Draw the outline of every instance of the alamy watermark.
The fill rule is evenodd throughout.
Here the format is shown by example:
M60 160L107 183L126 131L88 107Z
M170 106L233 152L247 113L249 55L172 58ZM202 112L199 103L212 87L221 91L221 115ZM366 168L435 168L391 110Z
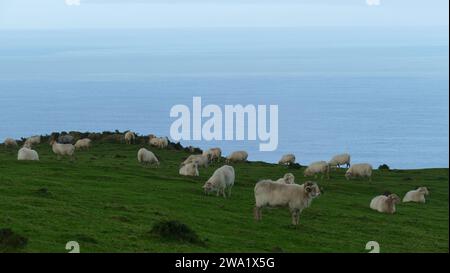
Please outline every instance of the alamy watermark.
M250 104L245 106L239 104L235 105L224 105L222 109L219 105L211 104L202 106L202 97L193 97L192 110L189 106L180 104L172 107L170 111L170 117L176 118L170 128L170 135L173 140L178 141L183 140L187 141L194 140L198 141L203 140L209 141L216 140L255 141L259 140L259 151L273 151L277 149L278 145L278 105L254 105Z

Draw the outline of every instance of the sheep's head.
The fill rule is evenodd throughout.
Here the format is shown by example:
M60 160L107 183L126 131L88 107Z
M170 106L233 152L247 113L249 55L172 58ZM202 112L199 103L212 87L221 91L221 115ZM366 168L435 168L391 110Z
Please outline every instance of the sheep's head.
M284 179L286 183L287 184L294 184L295 182L295 176L291 173L287 173L284 175Z
M401 200L400 199L396 194L390 194L388 197L389 200L395 204L399 204Z
M313 198L320 196L321 192L319 186L318 187L317 183L308 181L304 184L304 188L307 194Z
M427 188L425 187L419 187L418 189L420 193L421 193L425 195L429 195L429 192Z
M352 176L352 172L348 171L345 173L345 177L348 181Z
M149 135L149 140L152 140L150 139L156 138L156 136L152 134Z
M205 194L212 192L214 189L215 188L213 183L211 181L207 181L204 185L203 187Z
M312 176L311 175L311 171L307 168L304 172L304 177Z

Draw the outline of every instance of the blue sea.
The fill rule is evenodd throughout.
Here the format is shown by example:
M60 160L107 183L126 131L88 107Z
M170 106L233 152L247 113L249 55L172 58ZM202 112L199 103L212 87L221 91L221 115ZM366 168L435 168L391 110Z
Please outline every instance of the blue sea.
M95 131L132 130L140 134L168 135L173 119L168 115L172 106L178 104L192 105L192 96L201 96L204 104L252 104L279 105L279 147L274 152L259 152L259 141L181 141L185 145L192 145L204 148L219 146L227 153L242 149L249 151L249 160L277 161L285 153L295 153L298 163L305 164L318 160L327 160L336 153L349 152L354 162L368 162L374 165L387 164L392 168L410 169L414 168L449 167L449 61L448 28L340 28L230 28L127 30L92 30L0 31L0 141L7 137L17 138L57 131Z

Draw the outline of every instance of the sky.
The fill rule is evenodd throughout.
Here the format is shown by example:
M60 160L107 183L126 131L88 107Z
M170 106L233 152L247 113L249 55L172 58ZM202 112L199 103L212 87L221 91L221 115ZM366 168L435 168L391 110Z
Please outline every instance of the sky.
M449 0L444 0L0 0L0 29L91 29L150 28L211 27L285 27L338 26L376 26L387 27L410 26L443 26L448 27L449 17Z

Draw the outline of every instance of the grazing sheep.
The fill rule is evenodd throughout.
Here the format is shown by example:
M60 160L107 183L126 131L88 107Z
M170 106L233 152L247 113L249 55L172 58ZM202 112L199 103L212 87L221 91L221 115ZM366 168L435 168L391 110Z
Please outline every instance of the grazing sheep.
M15 140L11 138L6 138L4 142L4 144L6 148L11 147L18 147L18 145L16 141L17 140Z
M212 148L208 150L203 152L203 155L208 157L209 161L212 162L215 160L218 162L219 162L222 155L222 152L220 148Z
M63 135L59 136L57 142L61 144L72 144L74 140L74 137L72 135L66 134L67 135Z
M396 209L395 204L401 203L400 202L400 198L395 194L391 194L387 196L383 195L377 196L371 200L370 207L372 209L382 213L388 213L392 214L395 213Z
M89 150L89 149L91 145L91 140L89 138L86 138L78 140L75 144L75 148L78 150L80 150L84 149Z
M183 166L190 163L196 163L198 167L208 167L209 161L207 156L201 155L191 155L180 165Z
M295 155L291 154L285 154L287 155L283 155L279 162L278 163L278 164L283 165L290 165L295 164L295 159L296 161Z
M305 169L304 173L304 177L309 177L314 176L315 178L318 174L322 174L321 179L323 179L324 175L327 175L328 180L329 178L329 166L327 162L323 161L319 161L311 164Z
M340 154L333 157L328 163L330 166L331 167L336 167L340 168L341 165L346 165L347 168L351 167L350 166L351 157L349 154L345 153L346 154Z
M197 163L190 163L185 165L180 168L179 173L180 175L189 176L199 176L198 165Z
M151 164L155 163L158 167L159 165L159 161L153 152L150 151L144 148L142 148L138 151L137 156L138 162L144 165Z
M28 161L39 161L39 157L38 153L34 150L30 149L26 147L22 147L18 152L18 157L17 159L21 161L23 160Z
M262 220L262 208L267 206L272 207L279 207L277 206L289 207L292 217L292 225L298 225L300 213L311 205L312 200L320 195L320 190L318 186L315 182L307 182L301 185L295 184L282 184L264 180L257 183L254 189L255 199L256 202L254 214L257 221Z
M276 183L289 184L294 184L295 182L295 176L291 173L286 173L283 178L281 178L275 181Z
M126 144L131 144L135 142L136 136L134 132L130 131L126 132L126 133L124 137Z
M213 192L217 192L217 197L221 193L225 199L227 195L225 191L228 189L228 197L231 197L231 188L233 187L235 179L235 172L233 166L224 165L216 170L213 174L204 185L203 188L206 194Z
M426 201L425 196L430 194L427 188L425 187L420 187L416 190L412 190L406 193L403 199L403 202L410 202L425 203Z
M27 145L25 146L30 148L34 145L40 144L41 140L41 136L33 136L26 139L26 140L24 144L25 144Z
M72 161L73 159L75 149L74 145L70 144L61 144L54 140L52 140L50 144L51 144L52 148L52 150L57 156L58 161L60 158L65 156L69 156Z
M236 151L227 157L226 162L228 163L243 162L247 161L248 155L249 154L245 151Z
M355 164L353 165L346 171L345 176L346 179L349 180L354 177L363 177L361 178L368 177L370 182L371 181L373 180L371 178L372 174L372 169L373 169L371 165L366 163L363 163L359 164Z
M150 135L149 138L149 143L150 145L158 148L163 149L168 147L168 141L167 137L155 137L154 135Z

